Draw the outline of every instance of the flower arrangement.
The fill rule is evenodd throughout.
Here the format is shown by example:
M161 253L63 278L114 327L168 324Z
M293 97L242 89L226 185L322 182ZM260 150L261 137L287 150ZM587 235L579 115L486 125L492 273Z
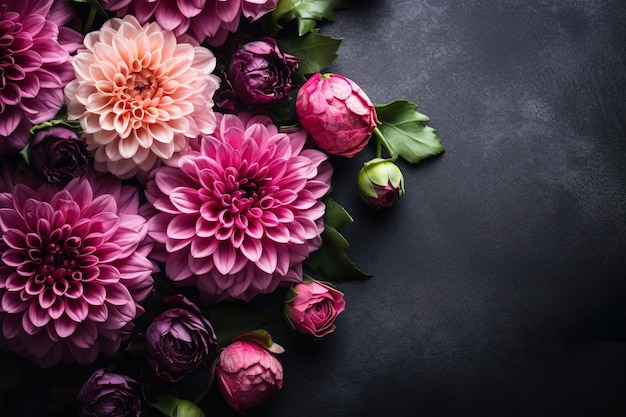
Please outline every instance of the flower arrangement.
M71 399L59 405L63 415L102 416L203 416L203 393L194 400L181 394L177 386L201 374L201 391L218 390L225 402L239 414L268 400L283 386L282 348L262 326L277 319L311 340L322 340L335 330L335 321L347 304L337 284L345 280L369 278L346 255L347 242L337 230L352 218L332 197L333 166L375 143L376 155L354 178L360 196L373 209L387 208L405 193L404 177L395 161L400 157L413 164L445 150L414 104L401 99L385 105L373 104L363 89L341 74L322 73L334 59L341 40L320 34L320 22L334 19L333 10L347 6L340 0L100 0L0 0L0 352L1 394L7 396L23 382L15 357L47 370L79 365L77 380L67 386ZM251 301L264 300L270 309L251 308Z

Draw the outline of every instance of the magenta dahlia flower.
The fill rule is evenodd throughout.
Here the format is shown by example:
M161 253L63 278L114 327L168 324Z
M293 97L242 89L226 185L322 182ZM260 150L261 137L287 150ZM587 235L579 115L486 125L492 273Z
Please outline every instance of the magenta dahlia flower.
M202 139L200 149L181 157L179 168L164 166L155 170L146 187L147 199L159 213L149 219L149 235L165 247L157 260L165 262L165 272L169 278L182 284L194 284L213 302L235 298L248 300L258 293L273 292L281 282L298 282L302 280L302 261L320 245L325 207L320 199L329 191L332 169L321 150L305 149L306 132L302 130L287 134L280 132L267 116L238 115L218 115L218 128L215 133Z
M82 35L71 29L62 26L72 18L72 8L64 1L42 0L3 0L0 4L0 153L4 154L19 151L25 146L29 138L29 129L34 125L50 119L57 113L63 104L63 88L74 76L71 64L70 53L76 50L82 40Z
M3 188L0 193L0 279L0 345L44 367L61 362L92 363L99 353L113 355L133 329L133 321L143 310L139 303L146 299L152 290L154 265L147 257L143 242L147 232L147 220L138 214L138 194L135 187L125 186L117 179L109 175L99 176L88 175L71 181L63 188L48 182L34 189L13 178L0 181Z
M278 0L138 0L103 0L103 4L106 9L116 12L118 17L128 14L135 15L142 24L152 20L158 22L164 29L173 31L177 36L187 32L199 42L205 41L212 46L219 46L223 44L229 32L236 32L242 15L253 22L276 8Z
M138 173L146 173L163 162L172 163L187 150L189 139L213 132L216 123L213 111L213 94L219 86L219 78L211 73L215 68L216 60L212 52L187 36L176 38L172 32L162 29L156 22L142 26L133 15L122 18L113 18L104 23L101 29L85 35L84 48L79 49L73 61L76 78L65 87L69 118L80 121L90 151L94 151L95 166L98 171L109 172L123 179L132 177Z

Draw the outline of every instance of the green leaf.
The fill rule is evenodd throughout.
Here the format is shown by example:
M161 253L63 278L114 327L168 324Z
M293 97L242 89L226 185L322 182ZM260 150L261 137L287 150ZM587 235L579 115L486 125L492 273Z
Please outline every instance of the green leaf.
M304 81L307 75L317 73L330 65L337 57L337 53L342 39L319 34L319 29L316 29L304 36L294 36L278 40L279 45L282 50L299 58L300 64L295 78L299 81Z
M397 100L384 105L375 104L378 119L380 123L378 127L383 137L383 144L392 157L401 157L411 163L418 163L424 159L441 153L445 151L440 139L435 133L434 129L425 124L430 118L416 111L417 105L405 100Z
M264 312L254 308L247 303L233 302L223 302L213 307L209 319L214 329L217 336L219 346L223 347L229 344L234 336L243 333L255 330L266 324L276 320L282 319L282 315L275 315Z
M310 254L309 258L305 261L305 265L313 271L322 273L329 279L342 282L346 281L367 279L373 275L360 271L349 258L345 251L349 246L348 242L336 229L349 222L353 222L352 218L346 210L332 199L328 197L324 201L326 205L326 212L324 217L325 229L321 234L322 240L322 245L318 250Z
M296 19L298 26L298 35L301 36L313 30L319 22L324 20L331 21L335 20L333 11L340 8L346 8L350 6L346 0L280 0L270 17L270 28L275 31L279 31L282 27L280 23L286 23Z

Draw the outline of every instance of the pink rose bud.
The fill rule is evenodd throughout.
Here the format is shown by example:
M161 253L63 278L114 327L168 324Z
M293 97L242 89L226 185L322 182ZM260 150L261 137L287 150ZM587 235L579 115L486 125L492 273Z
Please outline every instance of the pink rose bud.
M281 346L275 343L270 347L259 340L242 338L235 341L222 350L216 366L216 376L218 387L224 399L232 409L242 414L248 409L259 405L271 398L276 391L282 388L283 380L283 368L280 362L271 352L281 353L283 350Z
M376 158L365 163L358 176L358 186L359 194L364 201L370 206L376 209L379 209L391 206L395 200L402 197L405 193L404 184L404 178L398 166L391 161L380 158Z
M291 290L287 293L284 312L288 322L297 331L318 338L334 331L335 327L334 322L337 317L345 308L345 301L343 297L343 293L326 284L305 277L304 281L293 286Z
M377 123L377 117L375 109L371 101L359 86L349 79L340 75L317 73L310 77L300 89L297 95L296 104L296 111L301 124L310 134L318 147L329 154L350 157L361 151L367 144Z

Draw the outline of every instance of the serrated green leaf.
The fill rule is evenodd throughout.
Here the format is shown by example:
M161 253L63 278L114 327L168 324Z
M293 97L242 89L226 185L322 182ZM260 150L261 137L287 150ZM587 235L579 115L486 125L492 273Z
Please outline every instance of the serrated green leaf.
M281 26L280 22L288 22L296 18L298 25L298 35L302 36L315 28L318 22L325 20L334 21L334 10L350 7L346 0L280 0L270 17L270 28L275 31L280 30Z
M417 105L405 100L397 100L387 104L375 104L378 119L380 123L378 127L384 138L383 144L392 157L401 157L411 163L418 163L424 159L441 153L445 151L440 139L435 133L434 129L425 124L430 118L416 111Z
M348 242L336 229L353 220L346 210L332 199L328 197L324 201L326 205L326 212L324 217L325 229L321 234L322 240L322 245L318 250L310 254L309 258L305 261L305 265L312 270L321 273L329 279L342 282L346 281L367 279L373 275L360 271L349 258L345 251L349 246Z
M337 57L337 53L342 39L319 34L319 29L316 29L304 36L294 36L278 40L279 45L282 50L299 58L300 64L296 77L297 81L304 81L307 75L313 74L321 71L332 63Z

